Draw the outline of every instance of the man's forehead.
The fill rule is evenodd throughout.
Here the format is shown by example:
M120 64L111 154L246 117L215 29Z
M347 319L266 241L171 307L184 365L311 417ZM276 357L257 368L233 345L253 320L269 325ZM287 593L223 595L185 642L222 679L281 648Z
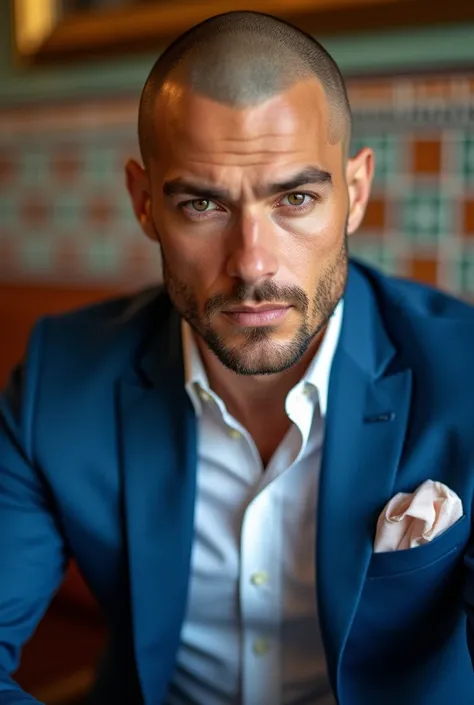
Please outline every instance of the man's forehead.
M172 136L198 139L211 131L214 137L229 138L257 139L266 133L290 136L294 133L314 129L323 130L328 124L328 103L322 86L315 78L299 81L289 88L256 105L240 108L217 102L207 97L200 95L191 89L171 81L166 84L156 104L155 117L156 133L166 134L168 139Z

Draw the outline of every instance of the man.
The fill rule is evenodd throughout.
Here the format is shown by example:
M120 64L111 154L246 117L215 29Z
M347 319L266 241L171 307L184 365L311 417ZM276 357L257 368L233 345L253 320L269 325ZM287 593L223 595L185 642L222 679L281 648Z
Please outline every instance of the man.
M130 160L125 171L134 211L144 233L161 247L165 286L37 323L23 365L16 370L3 397L0 448L0 704L32 702L10 679L22 644L30 636L60 581L67 557L73 555L110 622L110 645L93 699L97 704L300 705L416 705L473 704L474 688L470 649L473 653L474 564L468 548L474 479L474 440L472 410L474 314L470 306L419 285L391 279L348 259L347 241L362 222L373 174L373 153L367 148L349 159L350 111L342 78L332 59L314 39L273 17L243 11L214 17L179 38L156 62L144 87L139 112L139 134L143 165ZM422 513L445 517L448 500L462 510L436 535L403 527L412 510L395 513L390 522L404 531L400 545L376 551L375 541L388 501L412 496L429 483L444 493L427 504L422 495Z

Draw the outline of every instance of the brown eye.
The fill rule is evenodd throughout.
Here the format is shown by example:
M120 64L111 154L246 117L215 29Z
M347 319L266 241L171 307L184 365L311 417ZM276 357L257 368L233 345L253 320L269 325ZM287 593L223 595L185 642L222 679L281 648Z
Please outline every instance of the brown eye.
M191 201L191 206L192 204L193 209L199 212L202 212L207 210L210 204L210 200L200 199L196 199Z
M286 197L290 206L302 206L305 201L305 199L306 195L301 193L290 193Z

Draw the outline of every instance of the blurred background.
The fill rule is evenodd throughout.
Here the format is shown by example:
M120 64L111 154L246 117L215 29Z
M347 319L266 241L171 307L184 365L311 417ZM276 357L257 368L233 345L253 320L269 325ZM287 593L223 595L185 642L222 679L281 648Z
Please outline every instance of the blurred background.
M165 0L5 0L0 5L0 386L6 381L10 368L21 357L31 326L38 317L159 281L161 274L157 249L138 231L125 190L123 168L126 158L137 155L136 124L138 96L150 66L166 42L202 18L228 9L248 9L244 2ZM474 3L452 0L444 5L418 0L252 0L251 7L288 18L320 39L338 62L347 80L355 124L352 152L367 144L376 150L376 174L372 198L361 230L351 241L352 253L390 273L421 280L467 299L474 299ZM98 610L73 564L66 579L33 640L28 644L17 676L21 684L48 705L78 702L87 689L106 634Z

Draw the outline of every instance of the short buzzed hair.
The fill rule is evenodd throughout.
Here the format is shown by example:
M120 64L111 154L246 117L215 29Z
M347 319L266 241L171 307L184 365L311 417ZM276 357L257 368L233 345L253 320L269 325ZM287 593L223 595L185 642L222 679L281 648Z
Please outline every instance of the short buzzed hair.
M267 14L249 11L235 11L214 16L196 25L176 39L161 55L152 67L141 94L138 127L140 151L144 162L148 161L156 135L154 128L154 116L157 97L166 80L175 78L196 92L213 100L240 109L257 105L292 86L299 81L314 77L320 82L328 101L329 113L328 140L334 144L342 140L346 146L350 142L351 124L351 112L345 84L338 66L323 46L310 35L287 22Z

